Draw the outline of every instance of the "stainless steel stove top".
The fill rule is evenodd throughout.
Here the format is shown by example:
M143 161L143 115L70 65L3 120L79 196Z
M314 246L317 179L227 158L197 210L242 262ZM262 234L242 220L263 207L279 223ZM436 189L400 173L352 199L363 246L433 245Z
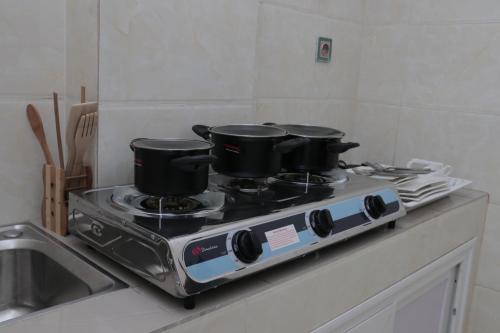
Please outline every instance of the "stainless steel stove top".
M321 178L309 175L287 175L254 182L247 180L234 185L234 180L218 175L211 176L211 184L206 192L189 198L156 198L143 195L132 186L121 186L69 193L70 232L98 250L176 297L186 298L233 280L292 259L397 219L406 214L400 199L392 184L362 176L347 176L342 173L325 175ZM303 184L304 176L308 183Z

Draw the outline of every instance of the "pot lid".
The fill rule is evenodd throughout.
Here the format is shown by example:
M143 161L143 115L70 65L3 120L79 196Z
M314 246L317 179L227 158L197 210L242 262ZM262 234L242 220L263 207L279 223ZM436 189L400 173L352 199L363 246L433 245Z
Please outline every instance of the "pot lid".
M201 150L205 150L213 148L213 144L206 141L198 140L176 139L150 139L140 138L132 141L131 143L131 147L136 148L151 149L156 150L179 151Z
M233 125L219 126L210 128L210 133L225 135L243 137L258 138L283 137L287 135L286 130L279 128L271 126L263 125L259 125L243 124L241 125Z
M316 126L304 125L287 124L285 125L274 125L287 131L291 135L302 137L313 138L333 139L337 138L341 138L345 136L345 133L338 130L332 128Z

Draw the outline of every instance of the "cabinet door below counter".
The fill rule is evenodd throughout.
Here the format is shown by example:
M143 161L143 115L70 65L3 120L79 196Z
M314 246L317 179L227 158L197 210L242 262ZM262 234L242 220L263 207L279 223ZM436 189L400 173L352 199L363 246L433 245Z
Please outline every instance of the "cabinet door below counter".
M465 310L467 302L475 240L473 240L411 275L349 311L313 331L313 333L424 333L462 333Z

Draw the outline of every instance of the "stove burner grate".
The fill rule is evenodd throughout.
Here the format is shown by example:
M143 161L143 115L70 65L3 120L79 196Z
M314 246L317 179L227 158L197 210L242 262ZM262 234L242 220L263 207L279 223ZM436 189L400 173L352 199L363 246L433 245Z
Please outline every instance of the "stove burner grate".
M162 212L169 213L179 213L190 212L202 208L203 204L199 201L193 198L189 197L165 197L161 198L157 197L148 197L141 202L141 206L145 209L157 212L161 209Z
M268 185L265 179L259 179L239 178L235 178L230 180L228 184L228 188L239 191L247 193L256 193L268 190Z
M194 196L184 197L160 197L150 196L142 193L132 186L119 186L114 188L110 201L116 207L134 216L170 218L171 217L199 217L206 216L220 212L224 205L225 201L225 194L221 192L216 192L208 191Z

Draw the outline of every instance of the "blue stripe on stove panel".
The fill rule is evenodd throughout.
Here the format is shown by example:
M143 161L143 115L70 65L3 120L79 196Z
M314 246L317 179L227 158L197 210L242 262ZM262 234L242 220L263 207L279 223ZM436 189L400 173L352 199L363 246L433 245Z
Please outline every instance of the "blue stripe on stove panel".
M334 220L337 220L361 213L364 209L364 203L361 197L356 197L348 200L333 204L327 207L331 212ZM383 199L386 204L398 201L398 197L394 191L389 189L385 189L374 193L371 195L380 195Z
M237 266L235 261L228 255L224 255L201 263L189 266L187 268L188 273L191 278L197 281L206 281L210 280L227 273L237 270L238 266Z
M198 282L209 281L235 271L239 268L235 260L230 255L225 255L203 262L196 264L187 267L187 271L190 277ZM306 246L319 240L317 236L313 235L310 230L306 230L298 232L299 238L299 242L277 250L272 252L267 242L262 243L263 249L263 253L256 263L275 257ZM332 213L334 220L339 220L350 216L357 215L362 212L364 203L362 197L358 197L333 204L329 206L324 206L318 209L330 209ZM398 202L398 196L393 190L385 189L374 193L371 195L381 195L386 204ZM366 221L360 219L358 225L363 225Z
M197 281L208 281L239 269L236 263L228 254L217 258L196 264L187 267L187 272L191 278ZM267 242L262 244L263 249L263 253L257 261L257 263L272 257L277 256L292 250L306 246L314 242L314 238L308 229L298 233L299 238L299 242L277 250L272 252Z

